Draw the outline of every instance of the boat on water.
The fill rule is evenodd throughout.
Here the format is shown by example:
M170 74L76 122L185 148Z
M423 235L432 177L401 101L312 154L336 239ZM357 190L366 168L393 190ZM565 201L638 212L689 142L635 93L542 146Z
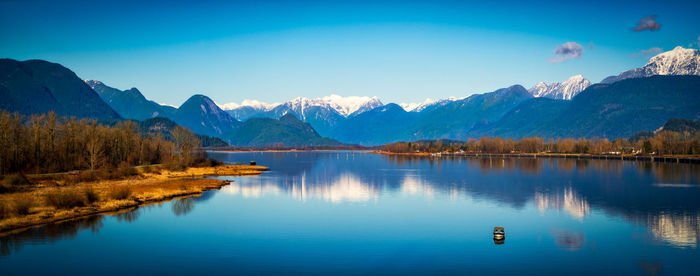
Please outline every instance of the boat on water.
M494 235L493 239L499 241L501 241L505 239L505 232L503 227L494 227L493 234Z

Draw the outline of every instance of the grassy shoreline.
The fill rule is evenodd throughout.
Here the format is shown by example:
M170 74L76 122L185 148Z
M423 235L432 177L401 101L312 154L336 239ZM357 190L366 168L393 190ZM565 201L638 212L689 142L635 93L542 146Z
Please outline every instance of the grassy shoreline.
M70 184L44 183L52 180L44 180L34 184L32 189L20 192L0 194L0 202L6 210L9 206L22 210L12 215L3 215L0 219L0 236L6 235L45 224L85 217L103 213L107 213L170 200L176 198L199 195L206 191L217 189L229 184L228 180L208 179L201 178L206 176L259 175L268 168L261 166L233 165L222 165L211 167L190 167L183 171L155 171L143 172L137 176L119 180L103 180Z

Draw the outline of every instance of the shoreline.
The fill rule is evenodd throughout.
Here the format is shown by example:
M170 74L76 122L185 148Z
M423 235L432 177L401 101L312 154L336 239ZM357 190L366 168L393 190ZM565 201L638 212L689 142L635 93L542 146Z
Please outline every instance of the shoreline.
M626 161L658 162L656 163L677 163L700 164L700 157L690 156L651 156L629 155L606 155L584 154L569 154L547 153L521 153L523 154L515 153L508 154L490 153L430 153L426 152L410 153L400 153L378 150L380 151L369 151L369 153L399 156L410 156L433 157L451 156L470 157L481 158L479 157L498 158L550 158L573 159L617 160Z
M161 173L143 173L141 177L118 180L107 180L92 182L84 182L56 187L42 187L40 183L36 189L28 192L21 192L5 194L0 194L0 199L8 202L18 198L31 198L35 206L31 207L29 214L22 216L10 216L0 220L0 237L23 231L34 227L107 213L169 201L174 199L199 195L207 191L218 189L230 184L230 180L210 179L202 178L209 176L233 176L258 175L269 168L261 166L224 165L215 167L191 168L181 172L165 171ZM77 192L87 188L93 189L103 199L93 203L71 208L63 209L50 206L36 206L48 194L54 192ZM108 198L113 189L124 188L129 190L130 195L122 199Z

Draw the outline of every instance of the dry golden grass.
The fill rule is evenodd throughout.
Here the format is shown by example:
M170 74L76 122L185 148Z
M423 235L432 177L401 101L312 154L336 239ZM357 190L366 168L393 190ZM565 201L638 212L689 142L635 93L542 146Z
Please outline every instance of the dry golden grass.
M225 165L214 167L189 168L181 172L175 172L163 170L154 170L128 179L118 180L105 180L92 182L70 183L58 183L53 180L37 183L28 191L5 194L0 194L0 233L19 228L32 226L100 213L111 212L140 205L167 200L178 197L200 194L205 191L213 189L219 189L230 181L213 179L202 179L203 176L224 175L257 175L268 168L260 166L246 166L242 165L230 166Z

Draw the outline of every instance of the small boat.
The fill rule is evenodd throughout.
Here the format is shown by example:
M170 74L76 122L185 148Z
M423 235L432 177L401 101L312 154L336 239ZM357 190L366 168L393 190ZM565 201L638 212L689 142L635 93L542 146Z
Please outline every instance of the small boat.
M504 240L505 238L505 232L503 227L494 227L493 233L494 237L493 239L496 240Z
M250 165L252 166L256 165L256 161L250 161Z

